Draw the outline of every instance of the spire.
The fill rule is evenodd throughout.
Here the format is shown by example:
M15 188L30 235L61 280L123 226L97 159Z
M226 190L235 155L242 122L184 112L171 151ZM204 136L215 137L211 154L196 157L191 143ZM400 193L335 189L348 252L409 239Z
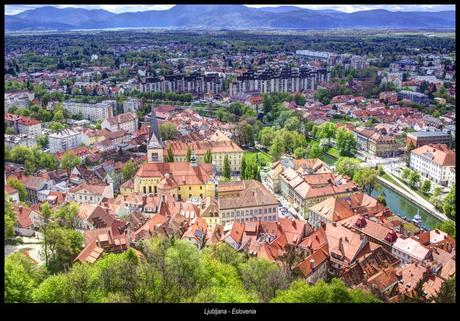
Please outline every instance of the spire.
M152 107L151 114L150 126L150 130L149 139L151 139L153 135L155 135L157 139L157 140L161 145L161 138L160 136L158 124L154 107Z
M164 146L163 141L162 143L161 137L159 132L159 128L156 116L154 109L154 107L152 107L151 117L150 124L149 143L149 147L154 148L163 148Z

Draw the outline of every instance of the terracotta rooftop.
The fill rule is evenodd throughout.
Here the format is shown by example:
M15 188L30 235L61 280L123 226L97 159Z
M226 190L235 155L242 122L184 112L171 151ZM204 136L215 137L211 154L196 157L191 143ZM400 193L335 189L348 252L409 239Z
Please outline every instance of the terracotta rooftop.
M456 166L455 157L455 150L448 149L446 145L440 144L432 144L428 145L425 145L411 151L416 155L423 156L428 158L437 164L441 166Z

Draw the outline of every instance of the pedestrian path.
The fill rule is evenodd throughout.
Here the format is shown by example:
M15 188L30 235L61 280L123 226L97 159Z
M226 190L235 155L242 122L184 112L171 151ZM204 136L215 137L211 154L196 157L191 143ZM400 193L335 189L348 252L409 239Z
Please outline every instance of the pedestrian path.
M387 185L391 186L392 188L400 193L407 198L415 203L420 206L432 215L438 219L442 221L446 221L450 220L447 216L436 209L432 204L428 202L419 195L414 192L410 190L403 189L389 181L379 176L378 179Z

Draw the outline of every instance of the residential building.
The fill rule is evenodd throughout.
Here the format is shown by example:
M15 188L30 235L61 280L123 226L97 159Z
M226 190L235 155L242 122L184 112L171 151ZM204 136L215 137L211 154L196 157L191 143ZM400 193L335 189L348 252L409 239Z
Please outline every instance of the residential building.
M198 197L202 199L209 196L214 198L215 194L215 184L212 173L212 168L211 164L197 164L192 156L192 162L154 163L146 163L141 166L134 178L134 191L138 193L148 194L167 195L176 200L187 200L192 197Z
M37 137L42 135L42 129L41 122L35 119L27 117L21 117L18 122L18 128L19 134L23 135L27 135L27 137L31 137L32 138Z
M438 184L446 186L450 183L452 184L451 169L456 167L455 154L455 150L448 149L447 145L441 144L430 144L411 150L409 167L414 170L420 173L422 177L427 178Z
M324 223L329 223L338 222L354 216L358 214L364 215L373 216L383 213L385 211L385 207L372 197L366 194L358 193L345 197L330 197L323 201L309 208L308 217L308 221L312 227L319 227Z
M416 148L426 145L431 144L445 144L449 146L451 141L451 137L449 133L438 131L419 131L417 132L412 132L407 134L406 142L406 146L412 144Z
M405 99L417 104L428 105L429 105L430 101L430 100L427 95L417 92L403 90L398 93L398 100L402 100Z
M73 188L68 191L68 198L80 204L100 204L104 197L109 198L114 198L113 191L113 185L96 185L84 183Z
M99 103L82 103L72 102L68 101L64 102L64 109L68 111L74 115L82 114L83 119L87 119L91 121L103 120L108 118L113 117L113 110L115 105L115 101L111 100L107 100Z
M26 189L27 194L26 198L26 202L30 202L33 204L39 203L46 199L48 192L49 184L47 180L43 178L34 176L27 176L20 179L24 185Z
M135 113L136 112L140 109L141 105L141 99L129 98L127 100L123 102L123 111L124 113L133 112Z
M55 153L59 151L66 151L80 146L81 142L81 133L68 129L64 129L64 130L48 135L49 144L49 148L51 153Z
M319 249L315 251L310 255L305 258L302 262L298 264L296 268L299 271L309 284L313 284L320 280L325 280L328 276L328 270L329 254L328 247L329 246L325 245Z
M416 240L412 238L408 238L404 239L399 237L398 238L393 245L392 250L392 254L399 259L403 263L420 263L425 260L430 258L432 256L430 250L421 244Z
M259 181L253 180L245 180L233 182L220 182L217 187L218 198L219 224L223 225L235 221L241 222L276 221L278 217L277 206L278 208L278 202L271 193Z
M195 153L198 164L204 164L204 157L207 151L210 151L212 156L212 163L218 174L222 174L224 166L224 162L225 156L227 156L230 164L230 169L233 174L240 174L241 164L243 154L243 150L236 144L229 140L227 141L219 141L197 142L197 141L188 143L177 141L171 141L167 142L163 152L166 156L168 152L168 148L171 148L175 162L186 161L186 155L189 148Z
M8 194L9 199L14 203L19 203L19 194L18 190L8 185L5 185L5 190L6 194Z
M398 155L403 153L401 147L396 140L394 136L384 135L378 133L374 133L369 139L368 146L368 151L370 155L385 158L390 157L394 157Z
M141 92L175 92L179 93L186 92L194 92L201 95L209 92L215 94L222 92L223 78L216 73L209 73L205 75L195 72L187 76L182 74L176 75L171 75L156 77L150 77L145 79L145 82L141 83L139 87Z
M311 70L306 67L301 67L297 69L292 68L276 69L268 68L264 70L256 72L252 71L245 72L242 76L238 76L235 81L231 82L229 86L229 92L230 96L237 96L238 94L250 92L261 93L284 92L301 92L307 89L314 90L319 82L328 80L330 76L326 69L319 69L315 71Z
M121 130L124 130L129 133L133 133L138 130L138 119L137 114L131 112L126 113L122 114L116 116L105 119L101 124L101 128L107 129L113 132Z

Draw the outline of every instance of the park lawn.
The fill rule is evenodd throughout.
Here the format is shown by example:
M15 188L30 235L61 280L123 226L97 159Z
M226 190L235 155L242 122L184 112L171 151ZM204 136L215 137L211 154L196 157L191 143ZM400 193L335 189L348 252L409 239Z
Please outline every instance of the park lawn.
M341 157L339 150L333 147L332 147L326 152L330 155L337 158Z
M258 156L259 161L264 161L264 163L268 165L272 161L272 157L269 155L265 153L258 151L244 151L243 156L246 160L246 161L251 162L249 163L255 162L256 156L257 154Z
M419 190L410 188L409 186L404 183L399 183L401 182L397 181L392 177L389 174L385 173L382 177L386 179L399 187L406 190L410 190L414 191L420 196L427 201L431 203L430 201L430 197L426 195Z
M331 166L335 165L335 164L337 160L337 159L334 158L327 154L323 154L319 159L328 165Z

